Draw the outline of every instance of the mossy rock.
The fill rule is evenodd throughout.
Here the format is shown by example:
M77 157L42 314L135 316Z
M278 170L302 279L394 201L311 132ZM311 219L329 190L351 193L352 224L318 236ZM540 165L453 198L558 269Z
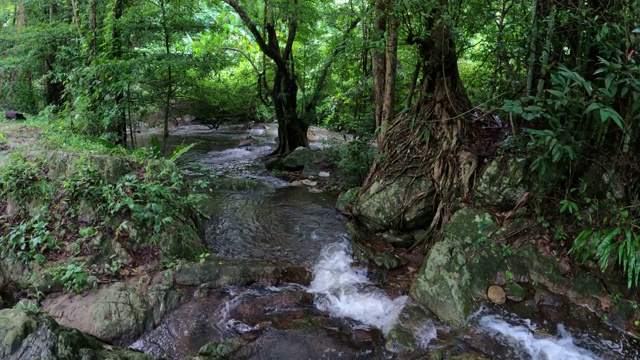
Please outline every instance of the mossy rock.
M476 305L476 299L484 299L486 295L486 290L493 282L498 272L506 270L506 265L500 249L487 238L494 234L500 234L499 228L488 213L469 208L463 208L454 214L450 220L442 229L445 239L434 245L427 257L411 290L411 296L437 315L435 316L457 328L462 326ZM482 245L477 244L479 239L485 239Z
M46 315L33 313L18 309L5 309L0 311L0 358L8 360L31 359L48 360L79 359L144 360L153 358L144 354L130 350L107 346L90 336L84 334L77 330L58 325L55 320Z
M526 165L527 163L526 159L512 158L498 158L493 160L484 171L477 182L473 195L475 200L482 206L492 207L504 210L509 210L515 207L517 203L525 193L527 189L525 182Z
M153 329L168 312L176 308L183 300L182 295L169 284L159 283L159 281L171 282L160 275L148 285L146 281L127 283L117 283L99 288L95 291L79 295L68 293L57 298L47 299L43 302L43 308L61 324L79 329L94 336L102 341L115 342L131 341L144 332Z
M348 190L340 195L336 203L336 207L339 211L344 213L351 212L353 207L355 204L360 188L361 187L356 187Z
M425 227L431 222L433 214L433 203L435 195L435 187L430 179L426 177L415 178L409 177L400 177L392 179L384 179L376 181L365 191L361 191L358 199L354 207L354 213L367 227L376 232L384 231L392 229L402 231L409 231Z
M248 342L242 338L232 338L227 340L218 342L213 342L209 343L202 347L199 351L199 355L211 357L215 359L226 359L236 351L243 345Z

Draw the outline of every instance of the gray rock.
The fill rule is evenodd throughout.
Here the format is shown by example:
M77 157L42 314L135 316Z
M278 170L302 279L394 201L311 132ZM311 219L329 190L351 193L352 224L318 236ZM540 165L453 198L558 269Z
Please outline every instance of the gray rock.
M430 223L433 215L433 204L435 193L435 188L431 180L425 177L416 179L409 177L400 177L392 179L375 181L366 191L362 192L354 208L356 216L373 231L379 232L391 229L407 231L424 227Z
M503 210L509 210L515 207L517 203L526 191L525 179L526 159L510 158L506 159L502 158L497 158L492 161L484 171L478 180L473 194L476 201L481 205L489 207L494 207Z
M72 327L94 336L104 341L112 342L132 340L144 332L156 327L164 316L182 302L182 296L171 285L163 284L164 279L161 275L149 282L117 283L100 288L96 291L80 295L69 293L56 298L47 298L43 303L43 309L58 321L62 325Z
M32 313L17 309L5 309L0 311L0 358L8 360L33 359L46 360L80 359L143 360L154 358L135 351L108 346L91 337L84 334L77 330L58 325L51 317L45 315Z
M491 216L487 213L469 208L463 208L454 214L450 220L442 229L445 239L433 246L427 257L411 290L411 296L436 314L438 318L457 328L463 325L475 306L476 299L486 299L486 291L499 271L504 271L506 265L498 248L489 242L481 246L473 246L480 238L489 236L494 233L500 233L498 228Z

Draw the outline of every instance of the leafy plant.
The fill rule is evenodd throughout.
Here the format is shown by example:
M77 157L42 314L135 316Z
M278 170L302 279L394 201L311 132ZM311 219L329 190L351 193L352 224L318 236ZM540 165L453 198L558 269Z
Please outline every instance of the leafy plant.
M77 293L83 292L89 278L88 273L84 269L83 264L70 263L66 266L58 267L53 269L52 271L55 279L60 281L68 291L73 291Z
M612 264L618 264L626 275L628 287L637 286L640 275L640 231L640 222L636 214L632 214L628 208L619 208L612 211L599 222L592 219L592 227L588 227L581 231L575 239L570 253L575 255L584 262L594 257L602 271L608 270Z

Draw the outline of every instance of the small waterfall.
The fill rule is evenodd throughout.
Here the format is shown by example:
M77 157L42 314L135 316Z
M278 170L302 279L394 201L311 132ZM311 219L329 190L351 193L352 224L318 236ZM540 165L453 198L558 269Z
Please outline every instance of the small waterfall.
M369 326L379 328L386 335L396 321L407 300L406 296L401 297L391 300L387 294L380 289L371 286L365 270L351 267L353 260L348 242L341 242L327 246L322 250L319 262L313 268L314 278L307 291L316 295L316 305L320 310L328 312L331 316L351 318Z
M563 325L558 325L558 335L554 337L543 337L535 335L536 326L528 322L522 325L513 325L496 315L487 315L480 318L478 323L481 330L485 331L505 344L526 354L533 360L587 360L598 359L599 357L587 350L576 345L573 338L565 329Z

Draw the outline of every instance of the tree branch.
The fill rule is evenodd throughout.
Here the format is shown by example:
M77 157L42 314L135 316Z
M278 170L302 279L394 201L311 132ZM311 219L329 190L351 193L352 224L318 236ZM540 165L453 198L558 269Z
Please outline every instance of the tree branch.
M256 25L249 16L243 7L235 0L221 0L233 8L240 17L251 32L263 53L269 57L275 60L280 56L278 48L273 48L268 45L263 37L260 32Z

